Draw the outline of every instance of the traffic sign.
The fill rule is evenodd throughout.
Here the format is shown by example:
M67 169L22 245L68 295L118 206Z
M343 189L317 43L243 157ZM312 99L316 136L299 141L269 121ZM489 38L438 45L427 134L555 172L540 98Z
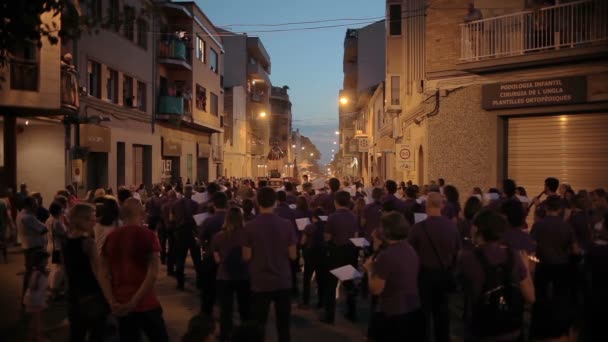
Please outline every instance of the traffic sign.
M397 165L397 169L404 171L414 169L415 165L414 160L411 149L409 144L397 144L396 147Z

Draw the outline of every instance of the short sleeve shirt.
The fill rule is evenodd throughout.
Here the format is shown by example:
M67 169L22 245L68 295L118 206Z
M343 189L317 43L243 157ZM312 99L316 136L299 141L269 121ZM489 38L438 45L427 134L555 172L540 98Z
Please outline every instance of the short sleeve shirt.
M347 209L338 209L335 213L329 215L326 227L326 232L331 235L331 241L338 246L343 246L350 243L349 239L354 238L358 229L358 219L352 212Z
M461 244L460 237L456 224L451 220L443 216L429 216L426 220L415 225L409 237L409 241L412 246L418 253L422 267L433 269L439 269L451 266L459 249ZM434 250L436 250L442 260L440 262Z
M127 303L135 294L143 282L146 276L149 258L152 254L154 258L160 251L160 245L157 236L151 230L138 226L123 226L112 231L106 239L103 249L102 254L107 260L109 265L111 276L111 283L114 296L119 303ZM160 306L153 287L143 297L140 303L138 303L135 309L136 312L142 312L154 309Z
M291 269L288 248L296 245L296 236L293 228L292 223L273 214L260 214L253 220L247 223L245 227L245 237L244 246L252 249L252 257L250 265L251 271L251 288L253 292L267 292L287 289L291 288Z
M534 223L530 234L537 244L537 258L542 262L552 264L564 264L569 262L570 249L574 239L573 229L570 225L557 216L547 216Z
M366 220L363 229L363 236L369 239L373 230L380 227L380 219L382 215L382 205L378 202L374 203L371 203L365 206L363 210L362 218Z
M399 315L411 312L420 307L420 300L418 290L418 283L419 261L417 254L407 241L402 241L389 245L383 250L379 254L375 261L373 269L376 277L385 280L385 286L383 291L380 295L380 309L385 315L390 316Z
M249 268L247 263L243 260L242 251L245 235L243 230L230 232L222 231L214 236L211 246L211 250L218 253L220 256L220 261L217 274L217 280L242 280L249 279Z

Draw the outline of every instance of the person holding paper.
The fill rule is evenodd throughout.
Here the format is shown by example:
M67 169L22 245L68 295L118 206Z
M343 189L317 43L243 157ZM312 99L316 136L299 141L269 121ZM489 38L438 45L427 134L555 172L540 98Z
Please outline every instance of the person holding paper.
M348 209L351 201L349 192L344 191L340 191L335 194L335 213L329 215L326 225L325 238L328 244L327 265L330 270L349 264L356 268L357 265L357 248L348 240L358 236L358 222L357 217ZM335 306L336 304L335 291L338 279L334 276L328 273L325 295L325 315L321 322L333 324L335 319ZM356 321L356 286L352 280L343 283L346 290L347 298L347 311L346 318L352 321Z
M391 212L384 215L381 220L381 224L385 239L385 247L380 251L375 259L369 258L363 267L368 274L368 283L369 291L374 295L379 296L378 309L379 313L374 321L377 326L373 328L374 334L373 339L380 342L387 341L424 341L424 316L421 309L421 303L418 286L419 259L415 251L407 240L409 225L401 213Z
M193 193L193 189L191 185L186 185L184 189L184 197L176 201L171 208L170 216L174 226L175 252L176 273L177 283L177 289L183 291L185 282L184 268L186 259L189 251L196 273L197 285L200 281L201 269L201 256L200 249L195 240L196 226L193 216L197 214L198 204L191 199Z
M443 203L443 196L437 192L430 192L426 203L427 219L415 225L408 237L410 243L419 256L421 265L419 283L421 302L425 317L427 328L427 336L431 336L430 322L433 322L435 341L442 342L450 340L450 319L448 307L448 294L453 288L451 273L460 245L460 238L457 228L456 223L441 214Z
M271 187L262 187L257 193L257 202L260 208L260 214L253 220L247 223L245 227L245 238L243 250L243 260L250 262L251 272L252 307L252 316L264 330L268 316L270 304L274 302L277 332L279 342L290 342L290 334L291 301L290 294L292 285L291 280L291 269L290 260L295 260L297 256L296 245L296 235L291 222L281 218L273 213L277 195Z
M213 213L201 224L199 232L199 242L204 251L201 270L202 270L201 293L201 309L205 314L210 315L213 313L213 307L215 303L216 295L216 282L217 268L210 246L214 236L221 230L224 225L227 210L228 198L224 192L216 192L213 196L211 200L213 207Z
M310 285L312 276L314 272L318 291L318 300L317 309L322 308L324 295L326 274L328 271L324 266L324 258L327 251L324 239L325 223L319 218L325 214L322 209L316 208L312 216L312 223L305 228L301 238L301 243L304 260L304 272L302 281L303 285L302 302L301 308L308 308L310 300Z

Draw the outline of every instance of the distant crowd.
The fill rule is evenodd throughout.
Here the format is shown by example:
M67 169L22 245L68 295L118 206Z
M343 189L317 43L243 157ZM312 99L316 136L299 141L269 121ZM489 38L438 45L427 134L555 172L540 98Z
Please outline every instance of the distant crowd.
M161 271L175 278L176 292L191 287L200 292L200 313L191 319L182 341L264 341L271 302L274 307L278 341L290 341L292 304L303 310L318 310L321 323L335 324L336 302L344 302L344 318L354 322L362 316L358 305L361 300L370 300L371 312L366 336L368 341L453 341L451 301L460 300L458 317L463 321L465 341L608 341L608 332L602 325L608 312L608 194L602 189L576 191L553 177L545 180L543 193L531 199L513 180L505 179L500 189L474 189L463 199L458 189L441 179L425 186L376 179L368 188L359 180L311 179L304 175L300 186L287 181L271 188L267 180L223 179L207 184L163 184L148 190L144 187L92 190L80 199L71 185L58 192L47 208L40 194L29 192L26 185L0 203L0 250L7 261L7 248L18 241L24 253L23 307L30 317L30 340L43 341L41 314L50 302L67 302L71 341L139 341L143 333L150 342L170 340L154 285ZM187 255L192 259L193 275L186 271ZM233 311L238 311L239 323L233 321Z

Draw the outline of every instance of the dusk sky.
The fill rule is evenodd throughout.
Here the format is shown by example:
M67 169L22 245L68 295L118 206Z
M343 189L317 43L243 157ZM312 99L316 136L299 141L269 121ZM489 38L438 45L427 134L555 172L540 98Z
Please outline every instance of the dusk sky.
M311 138L321 152L323 163L329 163L338 124L338 92L342 85L342 71L343 41L347 28L360 28L384 17L385 1L371 0L317 0L297 1L275 0L197 0L198 4L216 26L222 26L236 24L276 24L294 22L354 18L364 20L354 21L338 21L282 26L234 26L226 28L235 32L253 32L263 30L271 30L340 25L346 26L303 31L249 33L261 38L271 58L271 80L274 86L288 85L293 108L293 129L299 128L302 133Z

